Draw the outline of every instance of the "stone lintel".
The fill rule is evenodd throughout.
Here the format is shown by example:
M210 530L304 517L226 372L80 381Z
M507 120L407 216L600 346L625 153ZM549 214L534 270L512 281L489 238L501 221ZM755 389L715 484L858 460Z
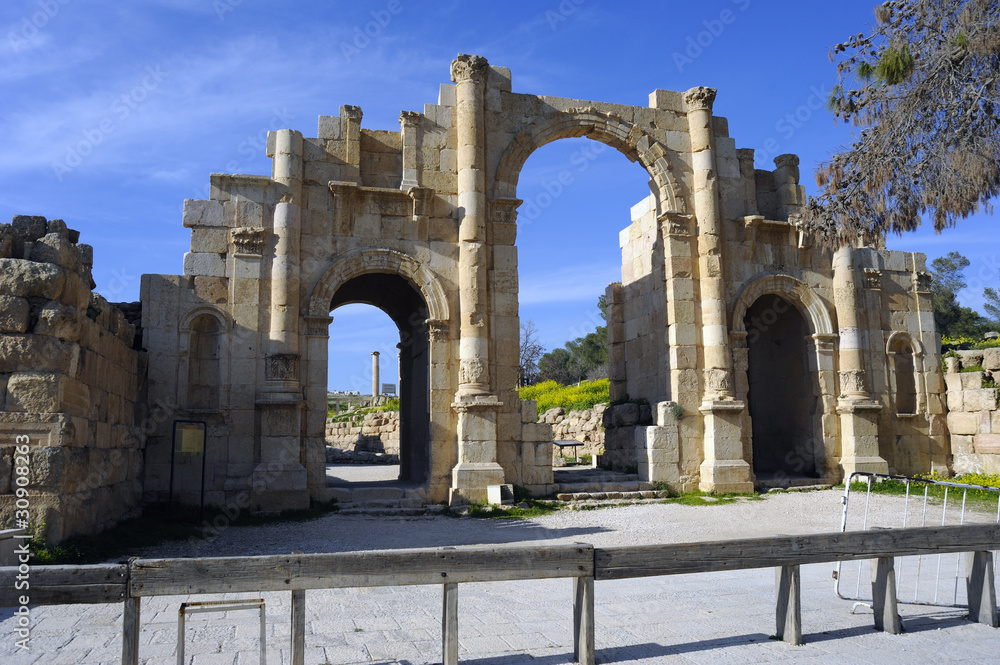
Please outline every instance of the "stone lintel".
M842 414L870 411L881 411L883 407L881 403L875 400L867 399L842 399L837 401L837 413Z
M703 413L730 412L742 412L745 408L745 402L738 400L705 400L698 409Z

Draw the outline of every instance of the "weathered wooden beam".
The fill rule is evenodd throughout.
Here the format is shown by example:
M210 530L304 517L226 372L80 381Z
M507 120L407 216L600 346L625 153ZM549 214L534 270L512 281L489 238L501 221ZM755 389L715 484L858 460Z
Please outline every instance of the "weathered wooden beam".
M595 550L595 572L597 580L723 571L887 557L1000 549L1000 524L966 525L849 532L646 546L599 548Z
M898 611L896 592L896 582L893 556L878 557L871 562L874 623L875 629L892 634L901 634L902 626Z
M124 601L127 593L127 566L115 564L80 566L32 566L24 581L28 583L28 589L16 589L18 572L18 567L0 567L0 607L19 606L20 596L28 596L30 606L91 603L115 603Z
M123 616L122 665L138 665L139 649L140 615L141 600L137 598L129 598L124 601Z
M581 665L594 665L595 659L594 581L593 576L573 578L574 594L574 660Z
M442 638L442 665L458 665L458 584L454 583L443 584Z
M994 583L994 565L992 553L988 551L977 551L968 553L966 562L967 586L967 592L969 604L969 619L995 628L998 627L997 598Z
M800 566L794 565L775 568L776 584L776 637L793 645L802 645Z
M356 587L398 586L474 582L526 580L568 577L592 576L594 568L593 548L589 545L566 546L474 548L466 549L421 549L323 554L177 559L137 559L132 564L129 589L132 596L228 593Z
M304 665L305 639L305 590L295 590L291 592L291 665Z

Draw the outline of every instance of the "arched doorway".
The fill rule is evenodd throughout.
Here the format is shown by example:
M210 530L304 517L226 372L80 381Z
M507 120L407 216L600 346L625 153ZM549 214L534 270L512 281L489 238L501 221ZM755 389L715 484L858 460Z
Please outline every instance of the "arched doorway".
M400 410L399 420L400 460L399 481L424 485L430 475L429 378L429 341L427 325L428 308L420 291L401 275L385 273L368 273L351 278L337 288L330 301L329 307L332 311L344 305L360 303L377 307L390 317L399 330L399 388Z
M809 361L808 326L797 308L781 296L769 294L756 299L746 312L743 323L747 332L748 360L748 406L752 424L752 444L753 468L758 484L776 483L781 484L803 478L819 478L823 464L817 457L817 444L814 425L817 405L816 387Z

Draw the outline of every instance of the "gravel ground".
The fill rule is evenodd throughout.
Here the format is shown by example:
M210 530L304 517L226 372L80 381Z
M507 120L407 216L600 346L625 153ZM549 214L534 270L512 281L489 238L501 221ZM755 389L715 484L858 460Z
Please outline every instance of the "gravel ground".
M539 518L508 520L461 518L441 516L399 517L342 516L334 513L314 521L263 526L222 528L212 541L195 543L175 542L149 548L142 555L148 557L209 556L327 552L449 546L473 546L494 544L586 542L598 546L668 543L840 531L842 491L825 490L808 492L769 494L758 500L741 499L733 503L714 505L645 504L585 511L563 510ZM897 517L901 512L901 498L873 496L872 516Z

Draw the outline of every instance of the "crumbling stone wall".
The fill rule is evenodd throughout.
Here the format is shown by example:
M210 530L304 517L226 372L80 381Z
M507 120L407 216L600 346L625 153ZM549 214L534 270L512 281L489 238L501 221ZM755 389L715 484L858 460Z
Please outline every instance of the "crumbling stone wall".
M607 404L597 404L592 409L582 410L573 410L568 413L561 407L556 407L548 410L540 416L538 421L552 426L554 440L575 440L585 444L577 450L579 454L598 454L603 452L605 437L603 422L603 416L607 408ZM553 455L559 455L559 449L553 449Z
M122 312L92 291L92 247L78 242L80 233L68 228L62 220L33 216L15 216L12 224L0 224L0 407L0 522L13 524L15 505L12 483L12 456L15 444L29 445L30 514L35 524L45 522L48 541L57 543L73 535L102 531L138 507L142 492L143 440L136 419L136 403L143 398L144 355L134 349L135 331Z
M353 421L335 422L331 419L326 422L326 445L345 450L399 455L400 438L399 427L399 413L390 411L378 411L364 415L360 422Z
M971 473L1000 473L1000 411L998 407L998 390L995 386L1000 382L1000 348L977 351L959 351L960 358L945 358L948 411L947 421L950 432L953 457L953 469L956 474ZM960 371L972 367L983 367L982 371Z

